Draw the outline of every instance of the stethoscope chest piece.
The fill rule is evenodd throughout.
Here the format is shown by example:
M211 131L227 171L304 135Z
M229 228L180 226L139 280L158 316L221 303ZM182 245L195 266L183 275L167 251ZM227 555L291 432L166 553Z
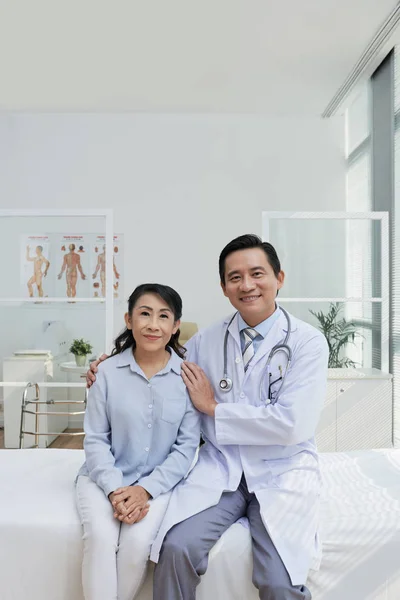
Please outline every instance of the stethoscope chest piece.
M220 389L225 392L228 392L232 390L233 384L232 380L228 377L224 377L224 378L220 380L219 385Z

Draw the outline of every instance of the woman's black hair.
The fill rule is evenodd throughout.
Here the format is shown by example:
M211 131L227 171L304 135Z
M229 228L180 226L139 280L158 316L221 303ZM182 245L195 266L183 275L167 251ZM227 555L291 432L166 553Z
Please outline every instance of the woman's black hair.
M182 300L179 294L172 288L165 285L154 283L148 283L137 286L130 296L128 302L128 313L131 315L133 309L140 297L146 294L154 294L161 297L172 311L174 316L174 321L178 321L182 315ZM114 355L118 354L129 348L135 349L136 345L132 330L125 328L118 336L115 341L115 346L111 354ZM167 345L175 351L180 358L184 358L186 350L179 342L180 329L178 329L171 337Z

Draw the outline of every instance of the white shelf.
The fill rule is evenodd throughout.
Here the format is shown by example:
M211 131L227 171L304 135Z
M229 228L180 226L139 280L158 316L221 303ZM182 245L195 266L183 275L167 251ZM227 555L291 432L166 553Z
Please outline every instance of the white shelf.
M21 297L14 297L6 298L2 297L4 298L0 298L0 303L27 303L32 304L63 303L73 304L74 303L105 303L107 299L103 298L80 298L76 297L72 299L67 297L63 298L55 297L42 297L44 298L36 297L31 298Z
M278 302L313 302L347 302L370 303L382 303L382 298L380 297L364 298L366 297L338 297L340 298L311 297L294 298L289 297L278 297Z
M100 209L96 210L92 209L69 209L65 210L49 209L0 209L0 217L65 217L76 216L99 217L105 217L111 220L113 215L112 209Z
M363 212L307 212L275 211L263 211L263 218L266 214L268 219L303 219L308 220L312 219L321 220L341 220L344 218L351 220L379 220L383 221L387 219L387 212L383 211Z
M392 375L375 368L328 368L328 380L360 379L392 379Z
M60 364L60 369L65 372L74 373L84 375L88 371L89 367L89 365L80 366L76 365L76 361L71 361L69 362L65 362Z

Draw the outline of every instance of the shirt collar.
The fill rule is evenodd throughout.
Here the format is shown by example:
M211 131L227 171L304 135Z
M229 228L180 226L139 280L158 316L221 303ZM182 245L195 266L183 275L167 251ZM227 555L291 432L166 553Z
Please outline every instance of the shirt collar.
M259 335L263 338L265 338L271 328L273 324L279 316L280 311L277 305L274 313L269 317L251 329L256 330ZM241 332L250 326L245 322L239 312L238 314L238 324L239 332Z
M117 367L124 367L129 366L133 372L140 373L141 375L141 370L135 359L131 347L121 352L118 356L117 363ZM171 354L169 361L162 371L159 372L159 374L166 373L172 370L179 375L181 374L181 364L183 361L174 351L172 348L168 348Z

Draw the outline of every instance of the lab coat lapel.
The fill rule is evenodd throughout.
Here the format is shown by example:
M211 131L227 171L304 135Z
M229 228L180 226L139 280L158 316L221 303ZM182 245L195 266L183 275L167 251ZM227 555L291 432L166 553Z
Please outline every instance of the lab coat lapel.
M230 335L233 339L241 355L241 346L239 329L238 322L238 313L236 313L236 314L229 326L228 329ZM229 360L229 337L228 339L228 362ZM232 318L232 316L231 315L227 321L227 325L229 322Z

